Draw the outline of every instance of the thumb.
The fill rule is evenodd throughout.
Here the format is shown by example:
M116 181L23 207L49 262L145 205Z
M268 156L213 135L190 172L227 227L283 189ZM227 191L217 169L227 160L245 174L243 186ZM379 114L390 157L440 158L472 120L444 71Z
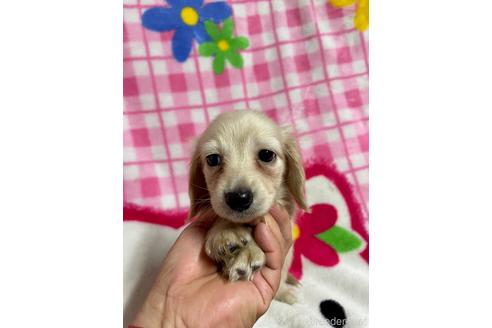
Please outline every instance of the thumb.
M280 236L280 230L276 227L276 222L267 215L264 221L260 222L255 228L254 234L256 242L265 254L266 259L265 264L254 276L252 281L256 286L262 298L263 308L266 310L270 304L278 290L280 283L282 267L284 262L284 256L283 251L278 239L275 235L276 231Z

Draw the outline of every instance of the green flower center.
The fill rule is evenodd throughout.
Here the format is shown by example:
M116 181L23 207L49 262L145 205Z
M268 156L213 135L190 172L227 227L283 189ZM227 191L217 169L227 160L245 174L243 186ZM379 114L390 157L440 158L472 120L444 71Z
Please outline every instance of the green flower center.
M199 16L195 9L194 9L191 7L184 7L181 11L181 18L186 25L193 26L197 24L199 19Z
M224 40L220 40L217 44L218 48L222 51L226 51L228 50L230 46L228 42Z

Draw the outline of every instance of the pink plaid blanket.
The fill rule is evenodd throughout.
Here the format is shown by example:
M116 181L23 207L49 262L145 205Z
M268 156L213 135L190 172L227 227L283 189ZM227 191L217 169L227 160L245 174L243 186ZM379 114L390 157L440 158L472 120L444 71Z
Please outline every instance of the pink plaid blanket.
M221 112L249 108L262 110L282 125L291 125L296 135L305 163L315 158L330 162L353 184L356 198L361 204L364 217L368 218L368 82L367 35L353 28L354 7L336 9L325 0L282 1L278 0L227 1L232 8L236 34L246 36L250 41L250 47L241 52L245 66L241 69L228 68L220 75L215 75L209 58L199 57L195 43L188 61L180 63L173 58L171 50L172 32L159 33L145 29L140 19L147 8L167 5L161 0L124 0L124 202L164 209L186 210L188 206L187 171L190 154L190 141L205 129L208 123Z
M291 306L275 300L254 327L367 327L368 289L368 89L367 34L354 29L355 5L338 10L326 0L218 0L214 1L186 0L124 0L124 202L124 322L130 323L151 285L163 258L183 227L189 206L188 189L188 168L191 152L191 142L219 113L232 110L255 109L263 111L281 125L290 125L297 138L306 171L306 196L311 212L298 217L294 229L294 260L290 270L303 283L299 291L299 302ZM213 68L212 59L203 55L215 54L215 60L224 55L230 44L240 50L240 55L228 60L222 73L223 63ZM223 30L211 30L211 19L216 24L229 16L233 22L233 36L246 38L232 40L222 32L231 26L230 19L222 24ZM359 8L367 8L367 1L355 1ZM200 22L200 17L210 17Z

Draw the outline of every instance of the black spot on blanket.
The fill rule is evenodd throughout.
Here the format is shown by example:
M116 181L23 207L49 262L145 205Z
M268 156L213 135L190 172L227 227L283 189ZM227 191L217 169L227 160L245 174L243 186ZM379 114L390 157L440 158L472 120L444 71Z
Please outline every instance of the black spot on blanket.
M346 323L347 318L343 307L337 302L333 300L325 300L320 303L320 310L322 314L327 320L327 321L332 327L339 328L344 327Z

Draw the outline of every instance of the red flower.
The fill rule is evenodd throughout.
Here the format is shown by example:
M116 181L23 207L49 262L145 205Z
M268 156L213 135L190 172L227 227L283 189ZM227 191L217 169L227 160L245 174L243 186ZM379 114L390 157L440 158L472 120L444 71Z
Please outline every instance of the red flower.
M297 220L293 230L294 240L295 240L293 261L289 271L299 280L302 276L302 269L301 254L314 263L323 266L335 266L339 261L339 257L336 251L329 245L316 236L322 233L334 226L337 220L337 211L334 206L327 204L318 204L311 207L311 213L305 213L300 217Z

